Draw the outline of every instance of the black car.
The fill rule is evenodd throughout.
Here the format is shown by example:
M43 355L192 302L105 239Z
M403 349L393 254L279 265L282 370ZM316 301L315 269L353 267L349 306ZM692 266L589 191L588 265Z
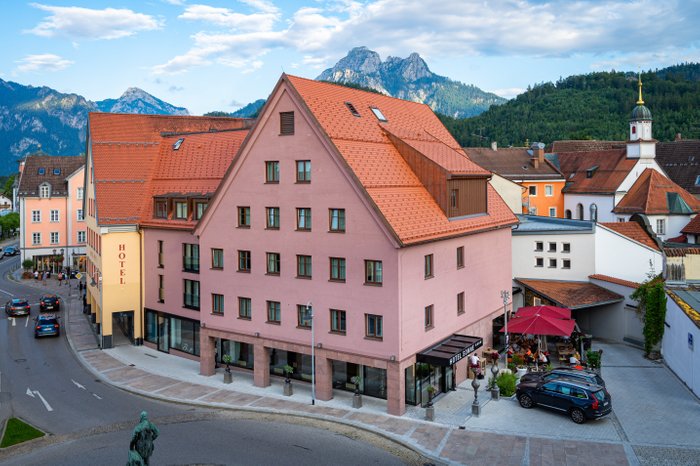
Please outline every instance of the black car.
M53 314L40 314L35 320L35 327L34 334L35 338L42 336L60 336L60 325L58 321L58 317Z
M15 247L11 246L5 247L3 255L6 256L12 256L17 255L19 254L19 250Z
M525 374L521 377L520 382L544 382L552 380L556 378L566 378L570 379L598 385L605 387L605 383L601 376L595 372L587 370L583 370L565 367L560 367L544 372L533 372Z
M540 406L567 413L575 423L582 424L588 419L597 419L610 413L612 409L611 397L603 386L561 378L551 380L547 382L522 382L518 384L516 392L517 399L523 408L531 408L535 406Z
M53 311L55 312L60 311L60 299L55 295L43 295L39 301L40 307L41 312L49 311Z
M13 298L5 304L5 311L8 316L30 315L31 309L30 305L26 299Z

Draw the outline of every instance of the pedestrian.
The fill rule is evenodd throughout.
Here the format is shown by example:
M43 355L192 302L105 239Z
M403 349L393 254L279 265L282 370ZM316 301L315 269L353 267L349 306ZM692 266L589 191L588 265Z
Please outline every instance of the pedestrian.
M63 272L59 272L57 276L58 284L60 287L62 284L63 276Z
M39 279L39 272L36 270L34 270L33 276L34 274L34 279L37 280Z

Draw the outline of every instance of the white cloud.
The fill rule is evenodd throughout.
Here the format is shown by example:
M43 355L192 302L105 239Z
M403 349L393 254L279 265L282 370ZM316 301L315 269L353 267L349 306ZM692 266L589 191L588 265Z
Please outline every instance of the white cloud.
M700 21L699 2L642 0L493 0L478 2L459 0L386 0L313 2L314 7L303 6L284 19L280 10L265 0L239 0L253 10L249 15L231 9L197 5L189 6L180 18L203 21L226 30L218 33L200 32L193 36L194 43L188 52L156 67L153 71L161 73L181 72L195 66L212 63L252 63L274 48L289 49L304 55L304 64L320 68L331 57L339 58L354 46L365 45L383 55L405 56L415 51L426 57L504 56L567 57L583 54L607 56L641 53L658 53L677 44L697 45L700 39L696 26Z
M18 61L17 72L29 72L44 71L49 72L62 70L73 64L74 62L53 54L38 54L34 55L29 55Z
M527 90L523 88L513 87L511 88L504 88L487 90L487 92L490 92L504 98L509 99L513 98Z
M99 39L116 39L133 35L140 31L145 31L159 29L162 25L160 21L149 15L138 13L131 10L108 8L100 10L78 7L59 7L33 3L34 7L50 13L47 17L34 28L25 32L44 37L66 36L76 38Z

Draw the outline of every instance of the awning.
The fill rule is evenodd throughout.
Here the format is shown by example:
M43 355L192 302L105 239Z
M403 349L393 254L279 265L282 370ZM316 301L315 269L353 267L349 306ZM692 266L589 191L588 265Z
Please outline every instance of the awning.
M452 336L429 348L418 353L415 360L420 363L427 363L436 366L452 366L479 348L483 346L483 341L481 337L453 334Z

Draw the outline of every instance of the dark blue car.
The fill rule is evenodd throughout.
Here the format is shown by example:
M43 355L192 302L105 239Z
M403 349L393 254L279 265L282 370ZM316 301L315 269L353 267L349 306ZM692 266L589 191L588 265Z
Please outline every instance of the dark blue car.
M58 317L53 314L40 314L35 320L36 323L34 333L36 338L43 336L60 336L60 325L58 321Z
M548 408L568 414L575 423L579 424L583 423L588 419L596 419L609 414L612 410L611 398L604 386L561 378L544 382L532 381L518 383L516 395L520 405L524 408L530 408L537 406Z

